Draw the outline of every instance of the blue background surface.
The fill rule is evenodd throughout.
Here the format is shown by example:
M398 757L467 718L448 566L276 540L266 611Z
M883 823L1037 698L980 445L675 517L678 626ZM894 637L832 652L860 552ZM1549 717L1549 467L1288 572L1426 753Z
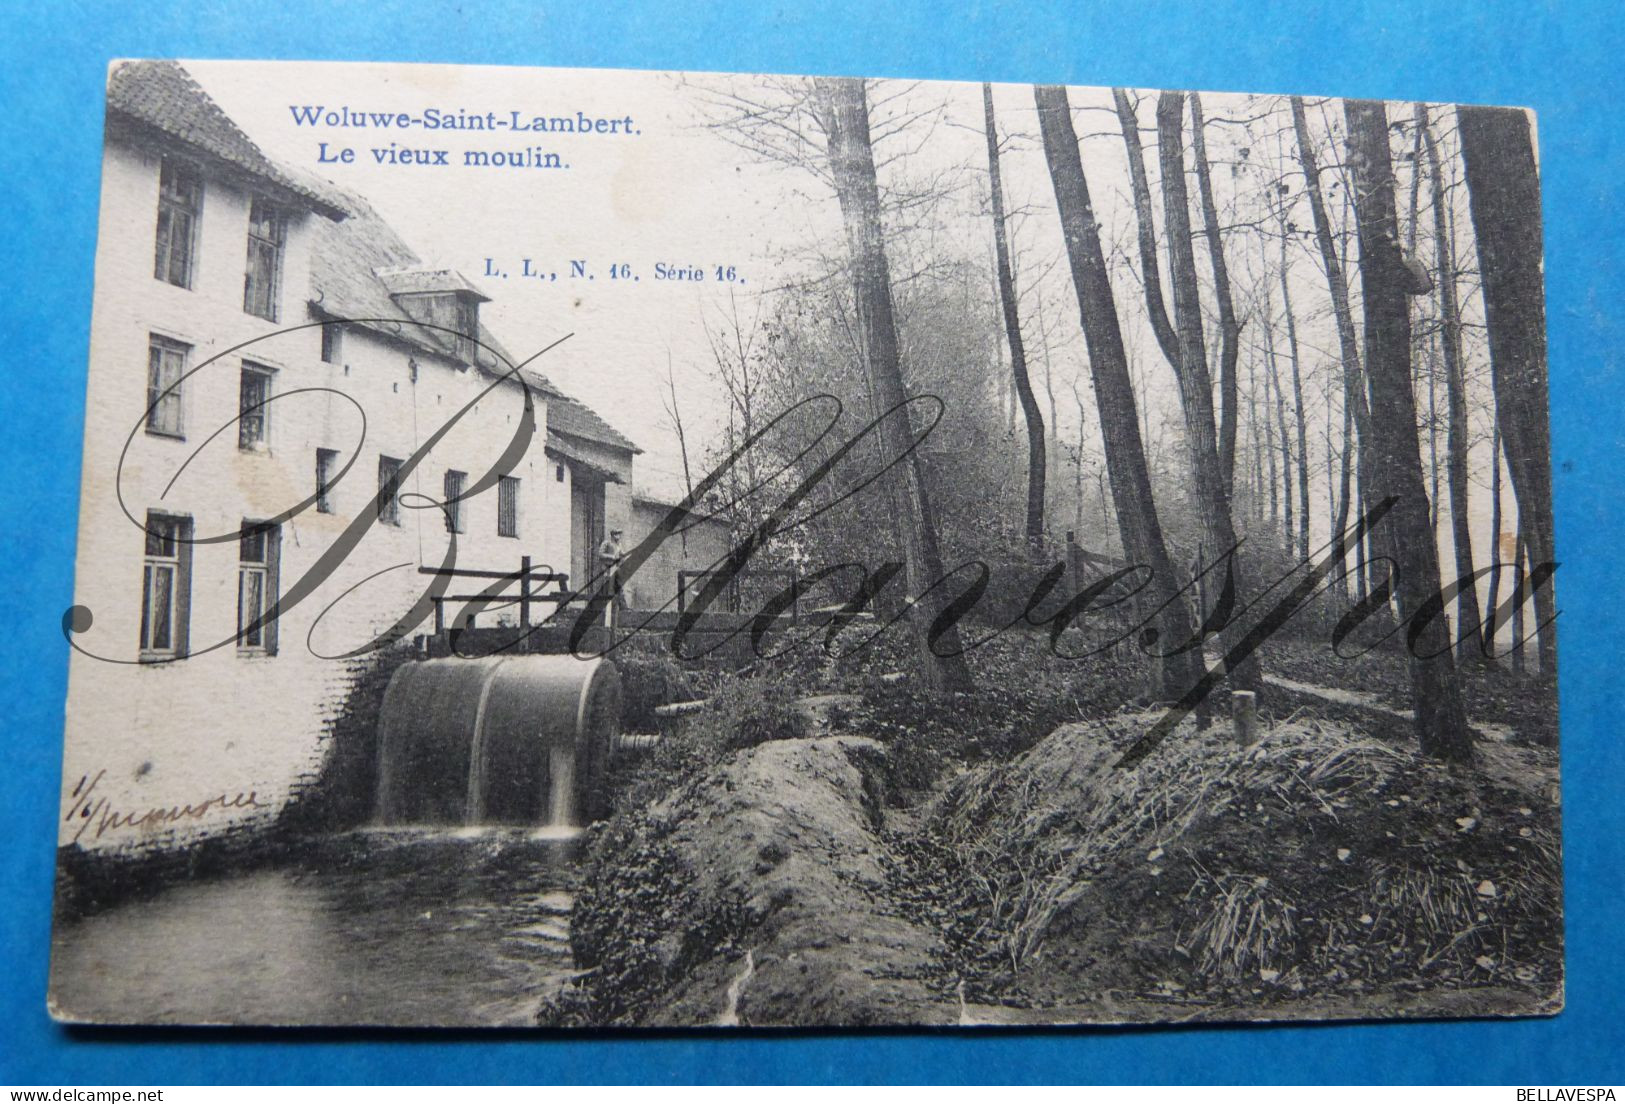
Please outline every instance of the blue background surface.
M1245 1082L1482 1081L1527 1084L1625 1080L1621 997L1622 749L1618 739L1621 578L1607 550L1621 537L1622 436L1620 171L1621 33L1610 3L1410 1L1051 4L890 2L560 4L264 3L33 3L7 15L0 33L0 159L4 160L6 291L0 298L0 710L6 743L0 789L8 829L0 849L0 1083L95 1083L782 1080ZM785 1035L568 1036L231 1032L65 1032L43 1011L67 649L58 622L71 597L105 70L109 58L142 56L362 60L790 72L1191 88L1526 104L1538 109L1544 189L1559 580L1569 982L1567 1011L1553 1020L1227 1029Z

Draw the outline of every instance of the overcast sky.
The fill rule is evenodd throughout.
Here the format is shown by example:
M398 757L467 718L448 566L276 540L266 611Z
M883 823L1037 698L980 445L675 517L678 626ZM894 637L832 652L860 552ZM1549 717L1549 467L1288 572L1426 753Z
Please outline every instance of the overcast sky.
M681 494L681 462L662 400L670 361L691 440L714 433L724 417L703 321L725 318L730 287L714 282L716 265L732 265L744 282L731 286L747 319L757 310L752 298L807 272L813 251L840 250L839 212L833 193L804 171L762 162L710 130L700 90L732 87L753 95L752 78L695 78L645 72L383 64L233 62L184 63L216 100L268 154L363 194L426 261L455 267L492 297L483 314L500 340L520 358L571 332L539 367L647 450L637 461L637 482L659 494ZM1257 216L1257 197L1265 180L1287 180L1289 212L1302 235L1289 253L1315 462L1322 463L1327 421L1341 433L1335 335L1291 141L1267 136L1289 125L1278 99L1204 94L1209 151L1223 220ZM1078 432L1070 382L1079 378L1090 403L1082 338L1029 86L995 86L1000 131L1008 137L1003 169L1031 346L1036 303L1043 299L1065 440ZM942 249L961 257L985 257L993 280L981 90L976 84L883 82L873 90L877 116L939 108L878 152L909 153L882 172L882 187L900 176L956 170L963 188L940 209ZM1135 224L1121 133L1106 89L1072 89L1071 96L1086 171L1108 253L1132 256ZM297 126L293 107L372 112L520 115L632 119L632 136ZM1149 447L1178 448L1178 420L1175 382L1146 325L1135 260L1114 270L1114 289L1153 435ZM1264 339L1249 299L1279 245L1241 227L1225 237L1244 328L1243 378ZM535 146L559 153L568 170L464 167L462 150L513 151ZM382 164L370 151L390 145L451 149L449 168ZM1159 191L1152 103L1148 98L1139 111L1153 195ZM1488 419L1476 424L1475 484L1488 488ZM655 280L655 263L701 266L705 282ZM1311 100L1311 123L1319 138L1342 112ZM356 151L352 163L316 162L322 142ZM558 272L555 282L520 279L519 264L527 256L539 270ZM1333 172L1325 178L1334 220L1345 217ZM636 282L609 280L609 265L631 264ZM569 279L570 260L586 260L595 279ZM1462 304L1470 325L1482 314L1470 287ZM1488 493L1474 502L1475 521L1487 528ZM1451 201L1465 234L1465 200L1457 188ZM1400 164L1401 211L1407 210L1408 165ZM1440 116L1449 161L1454 117ZM1315 531L1325 533L1326 503L1317 500ZM1205 282L1210 268L1200 239L1197 264ZM1083 425L1092 446L1098 439L1091 410ZM1396 104L1390 118L1408 122L1412 108ZM1314 473L1315 498L1324 496L1324 470ZM508 278L486 276L488 257ZM1285 356L1285 334L1277 331L1274 346ZM1481 337L1469 330L1469 357Z

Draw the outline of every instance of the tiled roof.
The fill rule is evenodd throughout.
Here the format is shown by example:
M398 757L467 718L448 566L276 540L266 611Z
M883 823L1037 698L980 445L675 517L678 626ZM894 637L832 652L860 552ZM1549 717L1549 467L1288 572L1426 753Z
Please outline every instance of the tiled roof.
M543 382L549 393L548 424L550 432L556 432L635 453L643 452L632 441L617 431L586 405L558 391L544 377Z
M313 228L310 299L314 308L324 316L349 320L430 354L456 359L456 349L450 336L418 324L396 303L379 272L420 267L419 258L362 197L328 182L311 179L310 186L320 186L331 201L341 204L349 214L342 223L317 223ZM475 350L479 366L488 371L505 370L513 359L482 324L478 337L486 347Z
M585 469L586 473L607 482L622 483L626 482L619 473L608 467L591 455L571 438L550 428L546 437L545 453L550 457L567 461L578 469ZM550 402L549 409L550 421L554 407Z
M489 297L483 294L458 272L449 268L426 266L403 266L405 267L377 270L376 275L392 295L456 293L466 293L482 301L489 301Z
M107 101L109 123L115 125L121 120L132 120L182 142L193 151L252 176L329 218L343 218L344 212L330 204L323 196L305 187L265 155L253 141L247 137L180 65L171 61L140 60L115 62L108 78Z
M392 298L384 274L422 267L419 258L363 198L326 181L310 180L310 186L323 188L331 201L341 203L350 214L342 223L317 223L312 244L311 303L319 313L332 318L367 321L359 324L420 350L445 357L454 357L454 350L448 336L418 325ZM520 371L527 383L548 402L548 430L633 453L642 451L585 405L563 393L538 371L528 368ZM490 375L504 373L515 360L482 323L479 338L485 347L477 350L478 366Z

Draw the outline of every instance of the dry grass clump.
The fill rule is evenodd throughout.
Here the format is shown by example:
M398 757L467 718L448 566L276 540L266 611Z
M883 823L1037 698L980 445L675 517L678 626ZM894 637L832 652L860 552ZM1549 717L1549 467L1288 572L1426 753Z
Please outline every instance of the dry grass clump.
M1454 770L1329 722L1305 718L1275 725L1252 748L1237 747L1222 726L1201 731L1188 719L1139 767L1115 768L1118 753L1156 720L1152 715L1122 714L1104 721L1068 725L1006 766L969 773L949 787L930 828L936 854L950 865L961 894L950 909L950 940L973 968L1050 986L1183 993L1244 988L1295 993L1378 984L1521 984L1551 992L1560 977L1560 890L1555 809L1544 799L1542 781Z

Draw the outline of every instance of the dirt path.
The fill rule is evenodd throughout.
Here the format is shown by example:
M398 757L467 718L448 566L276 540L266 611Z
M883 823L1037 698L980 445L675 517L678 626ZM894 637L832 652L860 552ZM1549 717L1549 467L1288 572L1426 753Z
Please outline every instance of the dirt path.
M1414 722L1414 711L1390 706L1377 695L1363 691L1324 687L1281 676L1266 673L1263 677L1264 683L1286 690L1319 698L1332 703L1368 709L1408 722ZM1483 739L1503 743L1513 739L1514 733L1509 725L1469 720L1470 725Z
M1510 725L1469 719L1469 723L1479 737L1478 752L1479 767L1487 774L1509 787L1529 793L1532 797L1558 804L1561 800L1558 763L1555 752L1520 745L1515 742L1515 733ZM1409 723L1414 723L1415 711L1390 706L1376 694L1364 691L1327 687L1266 673L1262 679L1267 685L1334 704L1367 710ZM1216 665L1221 661L1210 655L1208 661Z

